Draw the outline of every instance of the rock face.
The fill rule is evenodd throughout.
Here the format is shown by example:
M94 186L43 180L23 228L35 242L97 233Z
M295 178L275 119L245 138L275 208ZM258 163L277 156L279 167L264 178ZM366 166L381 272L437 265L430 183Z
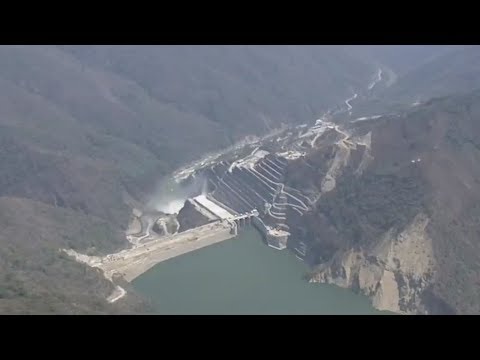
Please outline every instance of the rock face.
M288 167L286 181L316 200L314 206L302 216L288 217L287 223L292 234L289 247L307 249L305 258L315 269L311 275L312 281L327 282L354 289L370 297L375 308L406 314L479 314L480 310L478 279L480 275L480 243L479 239L480 219L480 126L477 120L480 115L480 91L469 94L433 100L416 107L369 121L347 122L343 124L343 133L349 133L351 137L333 141L327 136L316 139L316 147L304 158L291 162Z
M369 296L375 308L406 314L480 313L480 289L477 282L480 277L480 219L480 121L480 91L469 94L433 100L414 107L407 106L387 115L357 118L324 116L311 127L303 126L286 130L252 144L230 157L226 156L203 169L201 175L208 180L210 193L214 199L240 214L257 208L263 222L270 227L287 227L289 234L287 245L312 266L311 281L326 282L353 289ZM210 220L195 210L188 201L178 216L181 230L205 224Z
M405 230L395 235L393 230L387 232L379 244L369 250L357 251L351 249L337 255L328 263L322 266L314 276L311 281L332 283L342 287L352 288L372 298L373 305L380 310L386 310L404 314L429 313L422 301L422 294L432 283L436 270L436 266L433 254L432 240L425 231L430 219L423 214L419 214Z

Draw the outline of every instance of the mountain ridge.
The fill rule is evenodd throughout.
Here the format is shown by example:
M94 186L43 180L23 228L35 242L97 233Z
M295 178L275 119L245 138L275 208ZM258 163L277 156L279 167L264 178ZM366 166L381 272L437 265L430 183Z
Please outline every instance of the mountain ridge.
M372 134L368 165L359 172L361 153L354 156L353 149L350 159L340 172L335 189L322 195L315 210L302 219L293 216L290 225L295 235L310 247L309 261L319 267L311 275L313 281L327 282L354 289L371 297L376 307L400 313L455 313L466 314L479 313L477 287L479 244L476 239L479 192L475 185L480 175L479 160L480 153L476 143L480 130L474 119L479 115L480 91L469 93L434 99L414 108L408 108L394 117L380 117L349 131ZM310 172L300 163L294 167L296 186L303 186L297 182L304 180L303 188L315 186L308 175L302 176L297 173ZM330 151L337 152L328 144L314 158L325 152L327 161L323 166L330 166L332 155L328 155ZM366 149L356 149L365 154Z
M117 303L109 304L106 300L114 285L105 282L101 274L90 271L85 279L85 269L62 255L58 248L75 248L87 252L99 253L128 246L124 233L131 215L131 206L125 202L125 194L145 204L160 179L182 164L198 158L198 154L225 148L246 135L264 133L284 122L292 123L308 120L334 98L342 98L351 91L349 84L363 84L371 76L371 66L348 59L348 55L337 55L338 49L324 54L314 47L304 51L301 47L212 47L199 51L199 48L177 47L0 45L0 266L4 277L0 283L0 313L110 313L141 312L148 307L132 292ZM94 241L86 241L84 231L102 224L100 234L91 234ZM336 74L344 71L348 76L336 86L330 86ZM100 52L100 62L74 49ZM90 298L83 295L91 285L96 295ZM309 76L312 69L323 69L317 78ZM346 56L341 66L334 60ZM108 62L118 61L116 67L109 67ZM20 278L12 275L12 271L23 274ZM322 104L316 104L317 92ZM76 225L71 220L77 218L80 225ZM42 284L44 291L34 284Z

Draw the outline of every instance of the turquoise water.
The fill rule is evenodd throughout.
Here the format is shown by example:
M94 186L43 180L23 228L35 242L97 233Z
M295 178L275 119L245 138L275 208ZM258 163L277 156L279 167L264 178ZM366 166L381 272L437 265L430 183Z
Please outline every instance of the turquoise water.
M307 270L307 266L287 250L279 251L270 248L262 242L260 234L251 228L243 231L238 237L160 263L133 281L133 285L139 292L151 300L158 314L382 314L371 306L367 298L331 285L309 283L301 278Z

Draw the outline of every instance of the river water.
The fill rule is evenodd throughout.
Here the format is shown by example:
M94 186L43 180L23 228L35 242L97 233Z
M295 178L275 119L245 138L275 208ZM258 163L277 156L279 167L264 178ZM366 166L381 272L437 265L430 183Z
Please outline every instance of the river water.
M254 228L248 228L240 233L238 237L160 263L133 281L133 285L136 290L151 300L158 314L382 314L371 306L367 298L332 285L309 283L301 278L307 270L307 266L287 250L279 251L272 249L265 245L259 233Z

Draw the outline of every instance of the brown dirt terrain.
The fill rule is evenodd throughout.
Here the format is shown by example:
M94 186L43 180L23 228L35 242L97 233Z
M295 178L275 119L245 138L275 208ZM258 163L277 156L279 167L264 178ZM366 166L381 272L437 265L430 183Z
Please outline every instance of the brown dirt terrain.
M480 92L431 100L424 105L406 111L396 118L380 119L371 126L372 135L371 153L373 160L361 175L355 172L356 165L353 160L343 168L335 189L322 195L315 210L307 215L291 228L296 236L308 242L311 250L309 260L320 267L312 275L315 279L354 288L371 296L376 303L395 311L409 313L480 313L478 280L480 276L479 206L480 196L480 124L477 120L480 116ZM303 179L306 188L316 185L319 192L319 178L314 175L315 169L298 162L291 170L291 178L296 184ZM332 149L327 147L313 156L324 161L318 165L317 176L321 177L332 158ZM418 264L425 264L424 268L415 272L409 264L409 258L419 256ZM371 280L358 283L362 271L373 272ZM419 215L426 217L425 227L416 224ZM349 255L351 251L358 252L357 259ZM409 228L419 228L414 233Z
M105 301L114 288L101 275L57 253L57 248L73 248L83 253L102 254L128 245L124 234L132 209L125 202L123 196L127 193L143 203L160 179L180 165L198 158L201 154L231 145L233 141L249 134L259 135L283 122L302 122L331 102L342 99L350 92L349 85L366 83L373 72L372 67L335 48L328 49L287 47L245 47L29 46L0 46L0 245L0 313L97 313L138 311L141 307L133 292L111 305ZM311 78L310 71L316 71L317 77Z

